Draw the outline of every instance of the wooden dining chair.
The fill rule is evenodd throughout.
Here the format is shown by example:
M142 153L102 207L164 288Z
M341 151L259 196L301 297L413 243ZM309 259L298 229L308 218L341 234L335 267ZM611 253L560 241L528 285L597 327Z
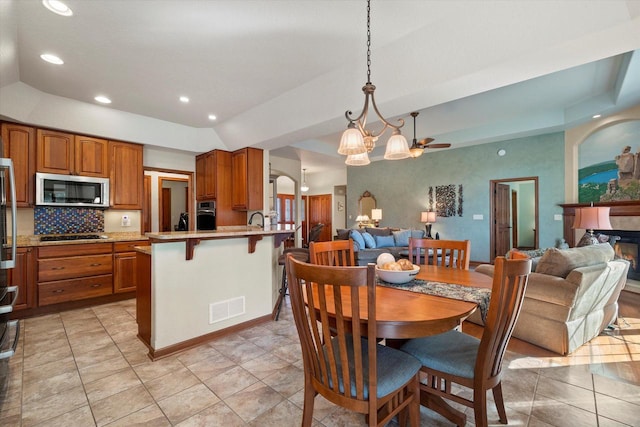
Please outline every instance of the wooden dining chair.
M521 307L531 267L531 260L518 259L508 260L498 256L495 260L495 271L493 279L491 298L486 322L481 340L454 330L428 337L412 339L403 345L401 349L421 360L423 366L421 371L426 378L420 385L421 391L426 392L433 408L458 426L465 426L467 416L452 409L445 399L473 408L476 427L487 427L487 391L492 390L500 422L507 424L507 419L501 385L502 361ZM452 392L452 384L457 384L474 390L471 400Z
M468 270L470 258L470 240L461 241L418 238L409 238L409 260L415 264L429 264L439 266Z
M309 262L313 264L333 266L354 266L356 265L355 261L353 240L349 239L347 240L340 240L321 242L311 242L309 246L310 258Z
M302 351L305 377L302 427L311 426L315 397L318 393L336 405L367 415L369 426L383 426L398 414L400 425L405 425L408 417L411 425L417 427L420 420L418 375L421 363L409 354L376 343L376 296L375 269L373 265L358 267L323 266L304 263L288 255L286 262L292 309ZM364 313L367 317L364 322L361 317ZM335 329L335 334L330 332L331 327Z

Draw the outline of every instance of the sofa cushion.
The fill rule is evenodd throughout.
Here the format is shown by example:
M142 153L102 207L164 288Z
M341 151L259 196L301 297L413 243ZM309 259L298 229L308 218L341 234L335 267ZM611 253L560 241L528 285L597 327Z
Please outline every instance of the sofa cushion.
M413 238L420 239L425 237L425 231L423 230L411 230L411 236L409 237Z
M411 230L398 230L400 231L395 231L392 233L394 238L395 244L395 246L404 246L408 247L409 245L409 239L411 236Z
M365 249L366 245L363 237L361 233L357 230L351 230L350 234L350 238L354 241L354 244L358 246L358 249Z
M392 231L390 228L386 227L379 228L371 227L366 227L365 230L367 232L373 236L391 236Z
M390 247L394 247L395 245L395 241L393 235L383 236L376 235L374 238L376 243L376 247L379 248Z
M350 236L350 234L352 230L350 229L337 229L336 232L336 239L339 240L348 240Z
M365 246L365 248L369 249L378 247L376 245L376 244L375 240L373 236L367 232L365 232L361 234L364 240Z
M536 273L547 274L565 278L575 268L588 266L611 261L614 257L614 250L607 242L602 244L566 249L549 248L541 258L536 268Z

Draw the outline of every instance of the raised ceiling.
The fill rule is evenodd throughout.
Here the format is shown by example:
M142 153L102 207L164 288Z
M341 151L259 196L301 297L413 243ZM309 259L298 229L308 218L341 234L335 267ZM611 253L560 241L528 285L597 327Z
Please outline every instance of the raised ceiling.
M66 1L75 13L71 18L56 16L36 1L0 0L0 95L20 85L70 101L92 105L94 96L104 93L114 101L108 108L179 125L175 130L212 128L211 134L229 150L256 145L283 156L301 158L308 170L344 161L335 153L347 108L359 113L364 99L360 89L366 80L366 4L363 0L195 1L186 0ZM588 120L594 113L609 114L640 102L640 58L632 52L640 48L640 1L397 1L372 0L372 74L378 105L386 118L407 117L411 111L419 111L417 138L432 136L457 147L561 129ZM0 114L10 119L33 122L44 100L35 100L13 109L0 97ZM185 138L174 142L140 141L148 144L196 152L206 151L208 143L191 143ZM46 51L64 58L65 64L59 67L44 62L38 57ZM414 129L410 119L402 131L410 141ZM191 97L188 105L178 102L180 94ZM219 118L213 123L207 117L211 112Z

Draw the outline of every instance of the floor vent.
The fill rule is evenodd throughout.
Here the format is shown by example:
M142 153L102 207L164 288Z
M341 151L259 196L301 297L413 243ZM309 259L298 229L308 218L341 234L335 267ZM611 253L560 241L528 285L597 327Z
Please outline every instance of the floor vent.
M235 298L215 303L211 303L209 306L209 324L211 324L225 320L245 313L245 296Z

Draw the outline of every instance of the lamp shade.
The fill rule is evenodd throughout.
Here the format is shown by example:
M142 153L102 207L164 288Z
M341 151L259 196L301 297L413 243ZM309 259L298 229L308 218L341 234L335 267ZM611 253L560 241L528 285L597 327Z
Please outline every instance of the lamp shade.
M594 229L608 230L612 228L609 218L610 207L588 207L584 208L576 208L575 213L575 217L573 225L574 230L575 229L595 230Z
M406 138L398 132L393 134L387 143L386 150L384 155L384 159L391 160L405 159L411 156Z
M367 151L365 146L363 137L359 130L353 126L349 126L343 133L341 139L339 148L337 153L344 155L350 155L366 153Z
M372 209L371 214L371 219L374 220L381 220L382 218L382 209Z
M436 221L436 212L432 211L423 211L425 212L421 212L421 221L419 222L428 223L435 223Z
M368 222L370 220L368 216L369 215L358 215L356 219L356 222Z
M364 166L370 164L370 160L366 151L364 153L358 154L354 154L348 155L346 159L345 164L352 166Z

